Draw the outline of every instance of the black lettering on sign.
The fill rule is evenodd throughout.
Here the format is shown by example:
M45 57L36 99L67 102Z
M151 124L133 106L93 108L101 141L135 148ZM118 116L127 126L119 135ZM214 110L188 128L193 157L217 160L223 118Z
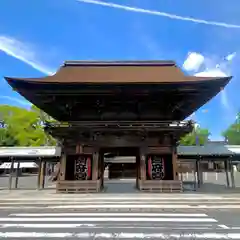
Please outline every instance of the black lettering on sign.
M165 175L165 170L164 159L163 157L155 156L152 159L152 179L159 180L160 180L164 179Z
M74 174L75 176L75 180L86 180L87 178L87 158L84 156L78 156L76 160L75 161L75 170Z

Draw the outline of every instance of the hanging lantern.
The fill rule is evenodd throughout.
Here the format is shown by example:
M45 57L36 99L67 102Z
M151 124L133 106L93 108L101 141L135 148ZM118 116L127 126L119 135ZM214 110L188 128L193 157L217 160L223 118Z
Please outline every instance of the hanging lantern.
M91 178L91 159L92 158L88 157L86 162L87 164L86 163L87 167L87 177L88 179Z

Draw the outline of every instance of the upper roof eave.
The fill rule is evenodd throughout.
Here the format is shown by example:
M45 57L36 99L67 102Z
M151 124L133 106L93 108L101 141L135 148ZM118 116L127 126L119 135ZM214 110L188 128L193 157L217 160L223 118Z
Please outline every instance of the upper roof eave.
M159 81L130 81L109 81L109 80L102 82L104 81L93 81L95 80L89 81L79 81L78 79L71 81L58 81L56 77L52 77L55 75L41 78L20 78L8 77L4 77L7 82L11 85L11 82L15 81L22 82L37 83L41 83L52 84L50 83L56 84L54 83L61 84L69 84L73 83L90 84L137 84L168 84L173 83L171 84L184 83L201 83L212 81L217 81L226 82L226 83L231 80L232 76L224 77L205 77L185 76L184 78L180 79L176 79L176 81L170 81L164 80L163 82L160 78Z
M10 77L4 76L4 79L9 83L13 81L17 81L30 82L48 82L49 80L48 78L52 77L50 76L39 78L24 78L14 77Z
M10 85L14 81L18 81L46 83L61 83L65 84L69 83L96 84L125 84L129 83L142 84L187 83L194 82L215 81L219 80L224 86L232 77L208 77L188 76L184 74L174 61L162 61L156 60L154 61L66 61L59 69L56 73L50 76L46 76L41 78L24 78L4 77Z

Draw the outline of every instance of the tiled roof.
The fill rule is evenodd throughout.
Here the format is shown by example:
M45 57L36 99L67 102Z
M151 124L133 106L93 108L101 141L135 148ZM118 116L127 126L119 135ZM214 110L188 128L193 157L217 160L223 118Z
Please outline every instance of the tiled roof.
M208 156L215 155L235 155L240 154L240 145L233 145L215 144L208 144L204 146L179 146L177 150L178 154L179 155L183 155L187 156L194 155Z

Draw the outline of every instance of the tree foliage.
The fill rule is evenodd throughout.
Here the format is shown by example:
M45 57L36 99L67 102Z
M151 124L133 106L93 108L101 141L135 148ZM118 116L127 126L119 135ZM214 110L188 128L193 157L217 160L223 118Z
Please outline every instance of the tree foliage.
M230 125L223 133L224 138L227 140L228 144L236 145L240 145L240 111L237 115L236 119L233 124Z
M49 121L55 121L46 114L34 106L30 110L13 106L5 105L0 105L0 120L1 124L0 129L0 146L37 146L56 145L56 140L51 136L44 132L44 122Z
M201 127L196 127L192 132L186 135L180 140L180 144L183 145L191 146L196 145L204 145L209 139L210 133L208 129L200 128Z

